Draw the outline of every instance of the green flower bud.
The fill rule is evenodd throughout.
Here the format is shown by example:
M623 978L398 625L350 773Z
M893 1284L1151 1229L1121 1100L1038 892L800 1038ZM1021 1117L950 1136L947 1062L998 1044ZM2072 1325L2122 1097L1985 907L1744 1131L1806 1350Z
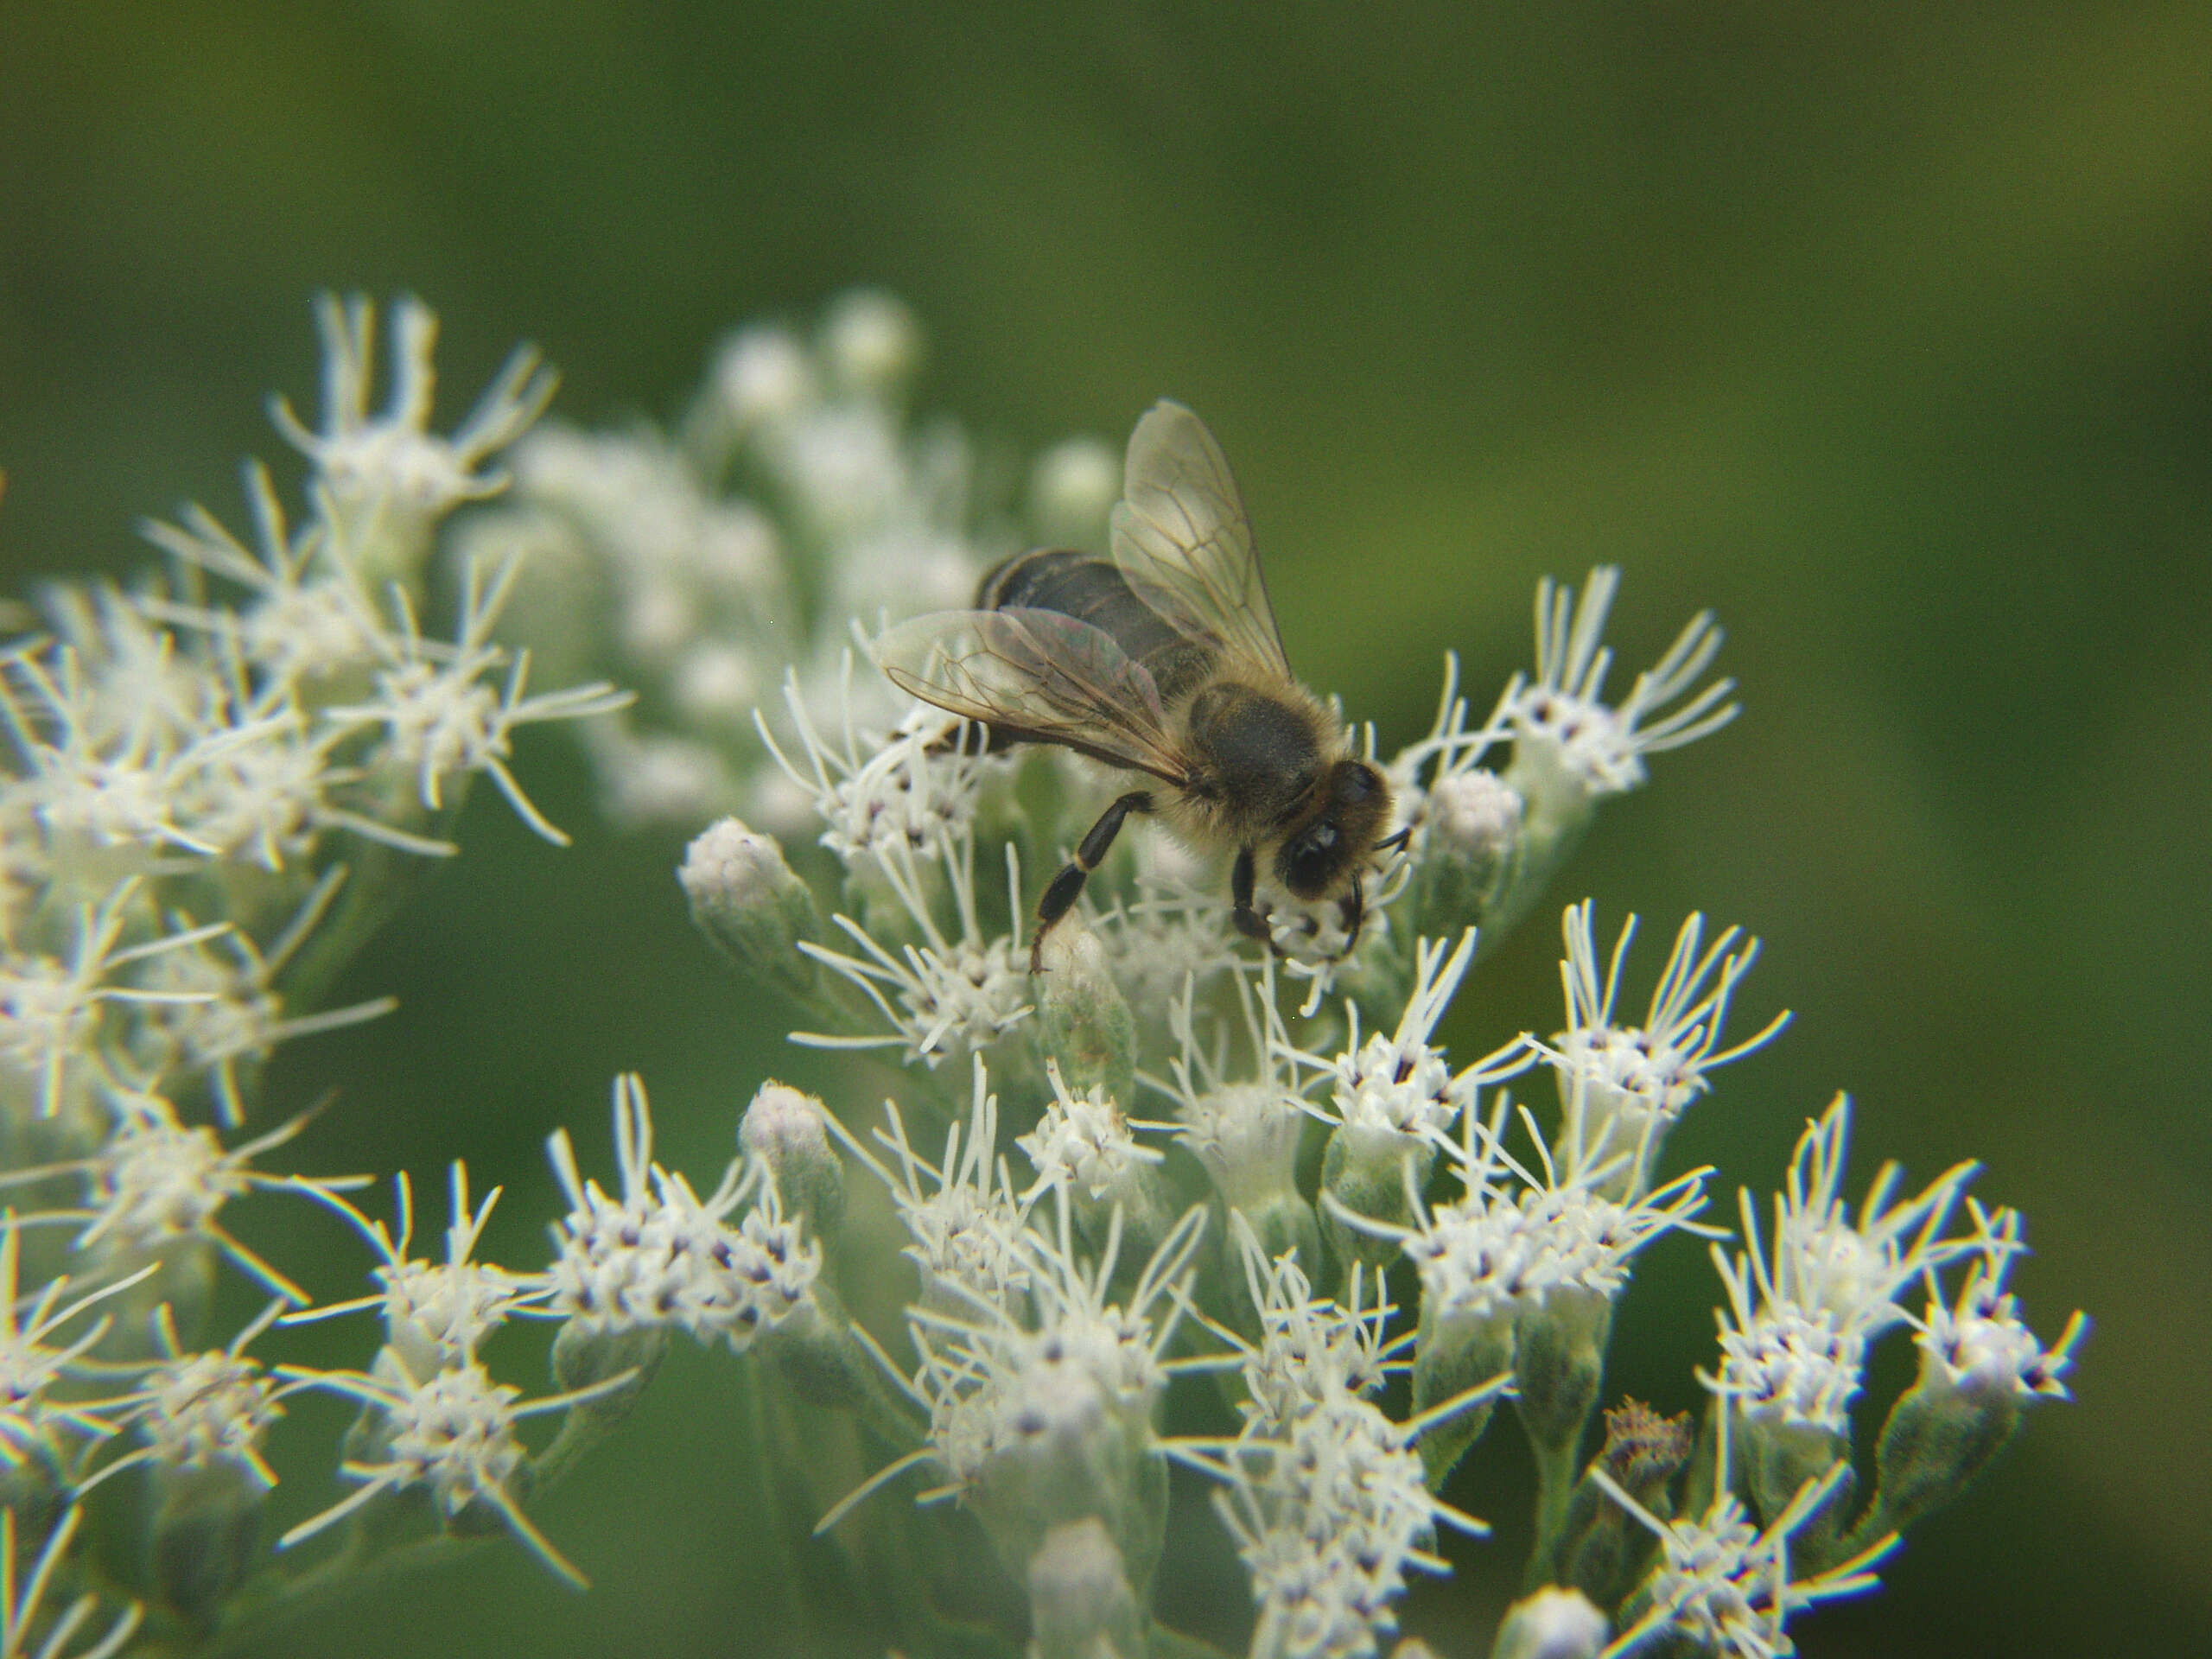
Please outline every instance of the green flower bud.
M797 948L802 941L821 944L825 936L821 915L811 892L791 868L774 838L753 832L735 817L724 817L692 841L679 874L696 925L741 970L757 982L799 1002L818 998L823 989L820 965Z
M1443 775L1427 792L1422 802L1422 836L1413 881L1411 915L1419 918L1419 931L1432 936L1457 934L1466 925L1480 925L1482 944L1489 947L1503 936L1510 918L1503 914L1499 900L1516 888L1523 855L1523 800L1519 793L1486 769Z
M1106 953L1099 939L1071 915L1046 934L1039 951L1037 1040L1046 1058L1057 1064L1070 1091L1079 1096L1097 1089L1109 1100L1120 1105L1134 1100L1135 1017L1111 974Z
M563 1324L552 1347L552 1372L561 1392L588 1389L627 1370L636 1373L626 1383L569 1407L570 1416L601 1433L611 1429L626 1418L648 1386L667 1353L671 1338L665 1325L639 1325L612 1329L592 1321L573 1318Z
M209 1626L256 1563L260 1525L269 1487L250 1466L226 1459L196 1465L155 1465L151 1478L152 1513L148 1535L149 1575L161 1601L195 1626Z
M830 1255L842 1234L845 1205L843 1164L830 1145L824 1121L826 1109L821 1100L772 1079L764 1082L740 1121L739 1139L742 1150L760 1160L772 1174L781 1205Z
M1818 1481L1840 1464L1846 1465L1833 1491L1791 1535L1793 1562L1811 1571L1834 1559L1838 1532L1849 1513L1856 1484L1856 1474L1848 1465L1852 1448L1848 1431L1802 1421L1738 1412L1737 1454L1745 1487L1761 1518L1770 1522L1782 1514L1808 1483Z
M1376 1125L1346 1122L1332 1131L1325 1150L1322 1173L1323 1207L1329 1242L1341 1262L1387 1269L1402 1249L1399 1238L1351 1224L1340 1211L1392 1230L1409 1228L1414 1221L1411 1193L1425 1185L1435 1156L1433 1147L1421 1136Z
M1556 1287L1521 1313L1516 1329L1516 1408L1534 1443L1554 1452L1573 1452L1598 1398L1611 1319L1611 1299L1595 1291Z
M1515 1368L1516 1325L1510 1310L1478 1314L1439 1313L1437 1297L1424 1296L1417 1337L1413 1377L1414 1413L1417 1416ZM1491 1417L1495 1403L1485 1401L1436 1424L1421 1436L1418 1446L1429 1488L1439 1491L1465 1452L1481 1438Z
M1877 1449L1876 1532L1902 1531L1912 1522L1953 1501L2008 1443L2019 1427L2024 1399L2011 1389L1960 1389L1928 1376L1924 1366L1922 1379L1897 1402L1885 1426Z

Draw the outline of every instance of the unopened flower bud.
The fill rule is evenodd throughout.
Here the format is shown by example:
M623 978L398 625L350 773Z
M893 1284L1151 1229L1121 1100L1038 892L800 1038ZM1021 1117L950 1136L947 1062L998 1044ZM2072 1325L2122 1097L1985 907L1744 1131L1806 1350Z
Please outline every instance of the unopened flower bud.
M1121 1104L1134 1099L1135 1020L1114 978L1103 944L1071 916L1050 931L1042 941L1035 983L1039 1001L1038 1039L1046 1057L1056 1062L1070 1091L1079 1096L1098 1089L1109 1101Z
M1850 1465L1851 1443L1847 1429L1839 1432L1819 1424L1752 1412L1738 1412L1737 1455L1753 1503L1762 1517L1770 1520L1783 1512L1806 1486L1824 1478L1840 1463L1844 1467L1834 1490L1792 1535L1792 1559L1810 1570L1823 1566L1832 1558L1839 1529L1850 1512L1857 1477Z
M1875 1509L1880 1532L1902 1531L1917 1519L1952 1502L2008 1442L2019 1426L2024 1400L2010 1389L1961 1389L1931 1382L1924 1376L1897 1402L1882 1432L1877 1452L1878 1491Z
M1610 1628L1605 1616L1578 1591L1547 1586L1511 1606L1492 1648L1492 1659L1594 1659L1606 1643Z
M752 830L736 817L724 817L692 841L679 874L696 925L747 976L795 999L806 1000L820 991L820 968L797 947L803 941L819 944L824 937L821 917L810 891L790 868L776 840Z
M741 1120L739 1137L741 1148L771 1171L781 1205L827 1253L833 1251L842 1232L845 1200L843 1165L830 1142L823 1119L826 1109L819 1099L771 1079L763 1084Z
M1107 1526L1094 1516L1051 1529L1027 1563L1027 1579L1033 1619L1032 1659L1140 1659L1146 1650L1142 1617L1127 1578L1122 1558Z
M1480 925L1485 942L1503 937L1521 862L1523 802L1520 793L1485 768L1443 776L1425 793L1425 829L1416 874L1415 910L1424 932L1450 934L1468 925Z
M717 351L710 381L723 420L741 429L791 416L815 397L813 372L804 346L786 328L770 325L744 328L728 338Z
M1606 1606L1618 1605L1632 1589L1654 1542L1649 1534L1586 1471L1575 1489L1560 1539L1554 1577ZM1671 1516L1670 1482L1691 1456L1692 1437L1688 1414L1665 1419L1633 1399L1605 1413L1605 1441L1593 1465L1658 1519Z

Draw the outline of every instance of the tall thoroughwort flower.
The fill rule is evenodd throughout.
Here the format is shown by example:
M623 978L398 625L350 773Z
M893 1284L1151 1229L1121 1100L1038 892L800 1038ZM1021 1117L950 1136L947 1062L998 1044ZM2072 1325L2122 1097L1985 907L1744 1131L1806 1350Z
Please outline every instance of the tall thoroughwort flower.
M1281 660L1219 450L1159 442L1188 412L1147 416L1128 461L1080 436L1014 467L1007 447L916 410L923 335L898 301L862 290L808 321L738 329L669 427L543 424L552 376L522 350L453 429L434 421L434 319L411 299L392 308L388 367L365 302L323 302L324 393L313 419L276 407L305 476L248 467L243 529L194 505L146 528L166 567L131 583L56 583L0 673L0 1659L228 1651L316 1599L473 1547L520 1548L569 1585L585 1578L541 1525L543 1495L651 1397L671 1349L719 1371L715 1423L755 1482L722 1555L779 1598L752 1645L1008 1659L1358 1659L1427 1651L1402 1622L1478 1651L1465 1611L1407 1592L1491 1546L1452 1495L1501 1421L1528 1436L1535 1476L1533 1547L1493 1659L1786 1655L1808 1611L1866 1590L1903 1532L1960 1495L2043 1401L2065 1398L2087 1322L2044 1344L2020 1311L2024 1222L1968 1194L1969 1163L1910 1193L1893 1166L1847 1203L1845 1102L1809 1125L1770 1210L1741 1199L1739 1237L1711 1224L1715 1171L1670 1163L1669 1131L1787 1019L1744 1014L1757 941L1688 918L1644 1007L1624 1001L1631 923L1601 952L1588 899L1564 911L1564 1027L1495 1010L1470 988L1484 953L1533 911L1602 804L1737 712L1709 614L1608 703L1616 569L1538 588L1533 665L1480 700L1450 656L1429 728L1395 753L1313 698L1328 786L1263 836L1175 834L1214 810L1174 756L1224 659ZM791 1040L799 1080L698 1090L736 1104L734 1137L696 1181L670 1158L639 1076L614 1080L611 1163L555 1128L538 1233L504 1234L515 1199L451 1162L441 1239L417 1238L415 1182L318 1174L316 1109L289 1098L280 1049L387 1013L391 998L332 999L340 969L438 858L480 778L538 836L565 841L528 781L538 726L575 734L610 824L684 827L683 900L740 986L732 1017ZM1615 1312L1687 1233L1707 1239L1722 1278L1719 1349L1700 1403L1605 1399ZM968 622L975 699L917 703L875 662L943 694L886 635L974 602L986 571L1039 543L1014 618ZM345 1401L353 1421L316 1467L307 1394ZM1889 1338L1919 1362L1896 1400L1872 1402ZM359 1250L347 1283L299 1242L313 1226ZM550 1387L525 1387L531 1322L551 1322ZM1541 1066L1557 1084L1516 1105L1505 1088Z

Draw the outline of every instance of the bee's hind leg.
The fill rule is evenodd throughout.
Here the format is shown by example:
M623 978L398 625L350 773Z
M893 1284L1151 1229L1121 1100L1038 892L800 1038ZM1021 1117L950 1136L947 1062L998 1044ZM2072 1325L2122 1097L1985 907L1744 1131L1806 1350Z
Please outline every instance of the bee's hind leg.
M1148 813L1154 807L1150 793L1138 790L1122 795L1111 803L1083 838L1072 860L1062 868L1047 886L1038 905L1038 926L1033 940L1031 971L1034 974L1041 969L1041 948L1046 934L1072 907L1083 890L1089 874L1095 870L1109 851L1127 817L1132 812Z

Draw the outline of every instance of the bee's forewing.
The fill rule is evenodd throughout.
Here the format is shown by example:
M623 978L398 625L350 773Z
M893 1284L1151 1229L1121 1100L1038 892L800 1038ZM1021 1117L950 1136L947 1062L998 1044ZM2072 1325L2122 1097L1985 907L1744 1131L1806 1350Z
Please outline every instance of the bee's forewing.
M895 625L873 643L875 658L892 682L919 698L1020 740L1062 744L1103 760L1179 783L1188 772L1171 739L1160 694L1152 676L1103 630L1056 611L1013 609L934 613Z
M1126 464L1124 497L1112 518L1112 550L1116 563L1134 592L1180 633L1217 644L1232 658L1289 677L1289 671L1264 584L1249 521L1224 456L1206 428L1188 408L1164 400L1146 412L1132 434Z

